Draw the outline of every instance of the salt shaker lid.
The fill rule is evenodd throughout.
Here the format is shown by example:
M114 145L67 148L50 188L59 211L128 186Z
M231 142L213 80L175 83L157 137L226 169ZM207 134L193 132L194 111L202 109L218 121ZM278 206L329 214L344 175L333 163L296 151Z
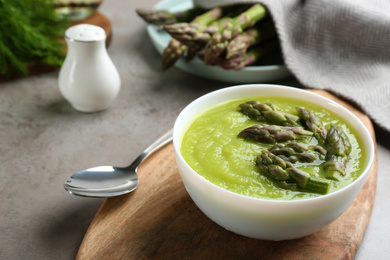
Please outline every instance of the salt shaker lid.
M101 27L93 25L87 24L81 24L73 26L66 30L65 35L66 38L71 41L84 42L95 42L99 41L104 40L106 39L106 35L105 31Z

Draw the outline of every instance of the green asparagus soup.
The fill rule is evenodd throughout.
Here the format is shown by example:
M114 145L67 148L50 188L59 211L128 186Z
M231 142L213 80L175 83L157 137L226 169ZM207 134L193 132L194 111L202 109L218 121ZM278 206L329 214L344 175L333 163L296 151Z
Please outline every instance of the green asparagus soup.
M360 138L353 128L345 122L337 115L322 107L290 98L270 97L246 97L218 104L196 115L187 127L181 141L181 153L188 164L199 174L211 182L225 189L239 194L256 198L287 200L311 198L321 196L321 194L299 190L286 189L276 185L274 180L265 174L261 174L256 159L260 152L266 149L270 150L277 143L289 143L285 141L277 141L271 144L246 139L237 136L242 130L255 125L272 125L267 122L260 122L237 109L240 104L250 100L257 100L263 103L271 103L277 106L280 111L294 115L298 115L296 107L302 108L311 111L322 123L328 131L331 125L339 126L348 138L351 148L345 166L345 174L336 180L324 178L324 163L326 159L322 155L309 162L294 162L293 167L318 179L327 179L329 186L328 194L346 186L355 180L361 173L365 163L363 153L365 152L360 145ZM301 144L312 147L319 146L320 140L312 136L298 140Z

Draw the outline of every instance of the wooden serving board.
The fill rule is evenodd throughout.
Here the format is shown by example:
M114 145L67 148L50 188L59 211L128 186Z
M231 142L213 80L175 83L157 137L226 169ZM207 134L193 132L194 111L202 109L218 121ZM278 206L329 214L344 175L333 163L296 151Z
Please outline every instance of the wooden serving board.
M169 144L148 158L139 168L140 186L133 192L129 194L106 199L97 213L86 233L78 252L77 259L290 259L352 259L356 253L361 243L371 216L376 191L377 175L377 165L376 154L374 163L364 186L356 199L346 212L330 225L318 232L300 239L276 242L252 239L238 235L224 229L213 222L200 211L190 198L183 185L179 175L174 156L173 145ZM370 119L364 114L345 102L326 92L316 90L315 92L334 100L348 108L359 117L369 130L375 142L374 130Z
M106 33L107 37L106 38L106 46L109 46L112 36L112 32L111 23L109 19L105 16L99 12L97 12L85 20L74 22L73 22L71 26L77 25L80 24L89 24L96 25L104 29ZM58 67L55 67L44 64L33 62L32 62L27 65L29 74L28 75L28 76L32 76L45 73L59 69ZM22 77L6 77L2 75L0 75L0 83L1 83L17 79ZM64 39L60 39L60 41L65 41Z

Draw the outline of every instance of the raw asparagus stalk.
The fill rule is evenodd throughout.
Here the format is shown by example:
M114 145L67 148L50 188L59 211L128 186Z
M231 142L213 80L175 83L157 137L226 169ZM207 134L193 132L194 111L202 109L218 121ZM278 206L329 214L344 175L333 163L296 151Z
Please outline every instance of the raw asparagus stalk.
M173 38L168 45L164 50L162 56L162 70L164 71L171 67L177 60L184 55L187 46L179 41ZM193 19L191 23L198 24L207 25L220 18L223 14L221 7L216 7L200 15Z
M192 38L190 38L187 42L184 38L176 37L176 38L184 43L188 43L189 47L187 53L186 60L187 62L191 60L203 49L213 33L217 30L219 26L222 26L230 20L232 19L229 17L224 17L214 22L203 30L198 32L197 35ZM171 36L175 37L174 35Z
M322 123L320 119L310 111L302 108L297 107L296 109L301 120L303 124L303 125L307 126L309 130L313 132L319 143L324 143L327 135L327 131L325 127Z
M193 8L187 10L176 12L171 12L167 10L142 9L137 9L136 12L143 20L149 24L158 25L164 25L177 23L188 22L192 20L197 16L205 12L204 8Z
M312 192L322 194L326 194L328 191L330 186L330 182L331 181L311 176L306 172L303 171L296 168L290 163L262 148L260 155L256 156L256 163L261 173L275 181L276 185L282 188L286 189L297 190L300 188Z
M261 42L272 38L276 36L275 28L270 20L267 21L247 30L233 38L229 43L226 50L226 59L231 59L237 57L244 56L249 48L250 47Z
M231 58L232 59L227 59L223 57L219 56L220 57L215 57L209 65L216 65L222 68L230 70L240 70L244 67L253 64L265 56L271 53L278 48L277 42L272 41L265 43L258 47L254 48L248 50L244 55ZM199 53L199 57L204 60L205 55L203 51L203 53Z
M213 34L210 40L206 45L205 58L204 60L206 64L211 64L213 59L217 57L225 50L228 45L229 41L241 33L247 28L254 25L259 21L266 17L268 13L264 6L256 4L238 16L234 18L232 22L227 24L223 29Z
M171 39L167 46L164 50L162 54L162 70L164 71L168 69L173 66L176 61L181 57L182 57L187 49L187 46L175 39Z
M203 46L199 45L195 45L193 46L188 46L186 57L186 61L188 62L190 61L202 50Z
M185 44L192 46L193 45L200 45L205 46L207 42L211 39L211 36L219 30L223 29L226 25L232 21L232 17L226 16L228 17L223 17L207 26L203 24L196 23L190 22L192 23L178 23L170 25L163 26L163 29L168 33L174 38Z
M181 23L162 27L166 31L174 38L184 44L188 45L186 60L187 62L191 60L198 54L202 50L210 39L212 34L216 32L219 28L223 28L226 23L230 22L232 18L228 16L215 21L210 25L206 27L202 24L186 23Z
M311 131L304 130L302 127L291 127L271 125L255 125L242 130L237 136L247 139L252 140L263 143L272 144L278 142L282 142L307 138L311 138L313 134Z
M222 18L211 23L210 25L206 26L203 24L188 22L179 23L163 26L163 29L168 33L174 38L187 45L191 46L196 45L201 45L203 48L210 39L212 35L225 27L229 23L231 23L232 19L239 14L248 9L248 5L244 5L240 4L242 5L237 5L222 7L223 16Z
M163 26L163 29L174 38L181 42L182 43L190 46L194 45L203 44L207 42L210 38L210 34L206 31L206 26L202 24L190 23L177 23L175 24L174 24Z
M255 50L250 50L242 56L229 59L226 59L222 57L217 57L213 59L212 63L208 64L211 65L215 65L227 70L235 70L237 71L256 62L261 56L259 52ZM199 52L198 55L200 59L204 60L205 54L204 52Z
M346 164L348 161L351 150L352 149L351 144L347 136L342 129L338 127L333 125L329 130L326 139L325 146L327 150L326 161L323 166L324 167L324 171L327 177L333 179L339 180L341 176L346 176Z
M259 101L249 101L244 103L243 103L238 106L238 110L252 118L258 121L281 125L286 126L295 126L299 125L299 117L279 110L281 109L272 103L262 103Z

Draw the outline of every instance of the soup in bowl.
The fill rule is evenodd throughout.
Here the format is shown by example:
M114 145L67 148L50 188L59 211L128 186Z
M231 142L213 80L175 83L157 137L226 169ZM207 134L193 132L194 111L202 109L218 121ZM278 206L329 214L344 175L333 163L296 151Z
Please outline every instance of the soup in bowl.
M284 86L259 84L234 86L215 91L198 98L187 106L179 115L174 125L173 138L175 155L181 178L190 196L197 206L212 220L221 226L231 231L248 237L269 240L282 240L298 238L318 231L333 221L345 211L357 196L367 177L374 159L374 145L368 130L356 116L344 107L324 97L305 90Z

